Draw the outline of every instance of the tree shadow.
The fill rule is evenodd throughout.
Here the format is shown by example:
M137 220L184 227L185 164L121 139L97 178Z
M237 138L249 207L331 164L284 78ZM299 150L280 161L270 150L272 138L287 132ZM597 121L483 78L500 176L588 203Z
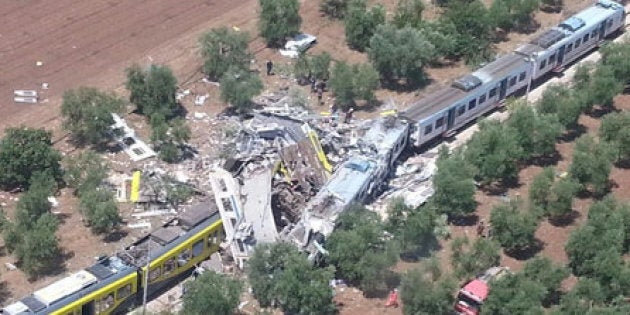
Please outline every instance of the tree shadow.
M60 224L65 224L66 220L70 217L71 217L71 214L67 213L56 213L55 216L58 220Z
M103 241L107 243L118 242L129 234L129 232L125 230L117 230L107 234L103 237Z
M552 154L545 155L541 156L533 157L526 161L527 166L528 165L532 165L542 167L553 166L558 164L558 162L562 160L562 157L556 149Z
M553 217L548 219L548 222L555 227L565 227L572 224L575 220L579 218L581 215L578 211L572 210L568 213L560 216Z
M558 138L560 141L567 142L572 142L587 131L585 126L581 125L582 124L577 124L576 126L569 128Z
M420 261L422 259L431 257L432 253L439 251L443 248L442 247L436 238L431 239L427 243L417 247L410 250L402 251L399 256L401 260L412 263Z
M386 270L385 273L382 285L376 288L369 290L364 290L364 296L367 298L385 298L393 288L395 288L399 286L401 282L401 276L395 272L390 270Z
M505 254L517 260L522 261L527 260L533 257L538 253L544 249L544 244L540 239L535 239L535 243L528 247L523 249L513 250L507 251L509 250L504 250Z
M449 222L455 226L461 227L472 226L476 225L477 224L479 220L479 216L476 214L471 214L469 215L455 216L451 218L449 218Z
M12 293L9 289L8 284L6 281L2 281L1 283L0 281L0 305L4 305L7 300L12 297Z
M628 159L621 159L615 162L614 165L615 167L623 169L630 169L630 158L626 158Z
M521 187L523 185L519 181L517 177L516 178L506 179L497 182L493 182L489 184L483 185L479 188L486 194L492 196L507 196L508 190L511 189L516 189Z
M374 112L383 105L383 102L379 100L372 100L374 101L370 101L363 103L365 104L357 105L353 106L354 110L357 111L372 113Z
M587 113L585 114L593 118L600 118L605 115L616 111L616 110L613 106L609 106L603 105L605 106L594 106L585 112Z
M434 82L433 79L426 76L426 73L423 72L420 78L413 80L394 79L386 80L382 80L382 87L389 90L401 93L405 93L412 92L416 90L427 86Z
M43 277L48 276L56 276L64 273L68 270L65 262L75 256L75 253L72 251L67 251L61 250L61 252L53 258L47 261L46 265L35 273L35 274L28 276L28 281L33 282ZM15 265L21 269L22 265L20 261Z

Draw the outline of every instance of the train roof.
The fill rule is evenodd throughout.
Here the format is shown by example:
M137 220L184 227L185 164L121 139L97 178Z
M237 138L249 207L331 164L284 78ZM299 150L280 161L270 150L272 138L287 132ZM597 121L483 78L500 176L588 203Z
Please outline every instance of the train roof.
M23 298L19 301L4 308L3 312L9 314L48 314L92 292L108 285L134 272L135 268L125 263L116 257L108 257L101 260L89 267L57 281Z
M411 106L401 113L402 116L414 121L421 121L447 108L456 102L466 97L470 93L457 88L449 86L442 88L415 102Z
M143 252L137 248L146 248L146 244L151 243L151 261L182 242L220 219L215 203L201 203L181 213L178 218L171 221L166 225L155 231L116 255L102 259L91 266L74 273L47 286L2 309L2 313L14 315L48 314L90 293L107 286L133 273L146 262L146 250ZM133 260L131 253L140 253L144 255Z
M117 256L127 264L138 267L144 267L147 262L147 253L150 252L150 259L153 260L163 255L195 234L211 225L221 219L215 203L208 201L194 206L181 213L177 218L170 221L165 225L139 240L132 245L117 253Z
M523 56L515 54L509 54L498 58L492 62L479 69L471 74L480 79L484 84L497 80L504 79L506 75L511 74L517 69L521 68L523 66L527 63Z
M563 21L557 26L549 29L532 39L529 43L519 47L514 51L517 53L530 56L539 52L544 51L583 28L587 28L600 23L612 15L614 11L622 8L621 5L615 2L606 0L599 0L596 4L585 9Z

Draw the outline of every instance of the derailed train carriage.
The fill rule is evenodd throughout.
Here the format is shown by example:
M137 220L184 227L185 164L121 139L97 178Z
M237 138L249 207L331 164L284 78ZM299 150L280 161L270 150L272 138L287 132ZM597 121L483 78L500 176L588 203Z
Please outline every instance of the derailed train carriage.
M101 259L96 264L53 283L2 309L2 314L21 315L33 314L40 315L48 314L57 315L95 315L124 314L132 307L141 303L146 279L148 280L147 293L151 296L162 291L190 274L195 265L208 258L213 253L217 251L223 239L222 223L218 211L210 204L206 203L189 209L157 230L144 237L113 256ZM147 275L147 262L149 263Z
M474 72L454 81L452 85L441 89L416 102L401 115L414 122L413 143L417 146L421 146L439 137L448 137L468 123L501 105L506 98L529 88L531 84L549 73L562 71L567 65L591 51L613 35L619 33L624 27L626 14L622 5L611 0L600 0L592 6L580 12L548 30L513 52L499 58Z

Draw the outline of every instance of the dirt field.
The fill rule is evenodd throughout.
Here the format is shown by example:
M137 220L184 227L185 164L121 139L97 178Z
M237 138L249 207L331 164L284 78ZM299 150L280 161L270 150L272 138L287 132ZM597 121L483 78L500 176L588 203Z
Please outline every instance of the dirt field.
M192 0L183 2L160 0L115 1L111 0L55 1L23 0L19 1L6 1L0 8L0 55L0 117L0 130L10 126L24 125L51 129L60 137L58 114L61 96L65 90L85 85L116 91L123 95L124 69L134 62L146 65L156 63L170 65L181 83L197 78L200 64L197 47L197 39L202 32L217 26L236 26L255 35L258 5L256 0ZM76 208L76 200L66 191L59 199L64 218L58 234L67 255L66 270L76 270L89 264L94 256L113 251L120 244L114 243L104 244L82 227ZM318 44L312 49L313 53L329 51L334 59L352 62L363 62L367 60L366 55L350 50L345 43L342 24L322 17L318 11L319 1L302 1L303 30L318 36ZM0 289L0 304L5 304L5 298L19 297L54 280L52 276L31 283L18 271L2 271L0 278L5 284L4 290ZM381 299L365 300L350 289L339 297L345 302L341 314L402 314L401 309L383 309ZM289 61L280 57L275 50L267 49L260 38L253 37L250 47L256 54L257 63L261 69L265 59L271 59L278 65L291 66ZM468 72L468 68L460 63L453 66L428 70L429 75L439 84ZM34 105L19 105L12 102L13 89L37 89L42 103ZM399 93L379 90L376 95L382 100L393 98L403 105L424 93ZM508 51L532 35L511 34L508 42L498 44L498 51ZM204 111L214 114L223 108L214 89ZM536 16L544 27L557 22L563 16L541 13ZM615 170L612 176L617 182L628 184L628 171ZM591 2L583 0L568 1L568 12L573 12ZM269 88L289 83L273 76L264 80ZM15 196L3 194L2 199L8 209L13 207ZM390 13L397 0L376 0L371 3L383 3ZM0 264L9 261L7 256L1 256ZM42 83L49 83L49 89L41 90ZM549 245L544 251L559 252ZM535 169L522 171L534 176ZM43 66L35 66L39 60Z

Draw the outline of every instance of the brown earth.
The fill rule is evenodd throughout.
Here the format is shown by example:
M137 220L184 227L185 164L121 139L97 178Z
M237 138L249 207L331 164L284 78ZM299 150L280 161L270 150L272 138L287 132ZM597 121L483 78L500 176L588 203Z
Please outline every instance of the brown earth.
M88 85L125 94L123 86L124 69L134 62L146 65L153 63L170 65L183 86L188 86L199 78L200 59L197 47L197 39L202 32L217 26L235 26L256 35L258 8L256 0L193 0L182 2L159 0L116 1L110 0L57 1L23 0L4 3L0 10L0 60L0 117L0 128L24 125L51 129L59 139L63 134L59 127L59 107L63 91L83 85ZM67 257L65 264L66 270L73 271L88 265L94 256L114 251L118 243L105 243L82 226L75 199L67 190L59 197L62 222L58 234ZM342 23L322 17L318 10L319 1L302 1L303 30L318 37L318 43L310 52L329 51L335 60L344 60L354 63L367 61L366 55L350 50L345 43ZM1 272L0 304L5 304L7 298L17 298L59 277L47 277L30 283L21 271ZM382 309L383 300L362 298L353 291L346 291L340 298L344 304L341 314L402 314L400 309ZM264 60L270 59L280 67L291 67L291 61L283 58L274 50L265 48L261 38L253 37L250 47L256 54L256 66L262 70ZM426 70L434 82L443 83L468 71L467 67L460 63L445 67ZM39 89L41 103L36 105L14 104L11 98L13 89ZM380 100L396 99L400 105L422 96L423 92L402 93L382 90L376 93ZM200 87L210 93L211 97L203 108L196 107L194 111L220 112L225 106L218 99L218 90L214 87ZM499 51L508 51L532 35L508 34L509 41L497 45ZM544 27L560 20L560 16L537 12L537 18ZM288 81L275 76L264 79L268 88L289 85ZM11 214L17 195L1 194L0 198ZM630 177L627 172L614 169L612 178L619 183L626 183ZM567 11L576 12L573 8L584 7L588 2L584 0L566 1ZM384 4L390 16L396 0L370 1ZM424 16L432 19L438 11L428 5ZM66 142L56 144L65 153L73 150ZM10 256L1 256L0 263L11 262ZM49 90L40 89L42 83L49 83ZM134 125L142 123L140 119L132 118ZM485 205L484 196L478 195L480 202ZM35 66L38 61L44 62L42 66ZM409 265L402 269L414 267Z

